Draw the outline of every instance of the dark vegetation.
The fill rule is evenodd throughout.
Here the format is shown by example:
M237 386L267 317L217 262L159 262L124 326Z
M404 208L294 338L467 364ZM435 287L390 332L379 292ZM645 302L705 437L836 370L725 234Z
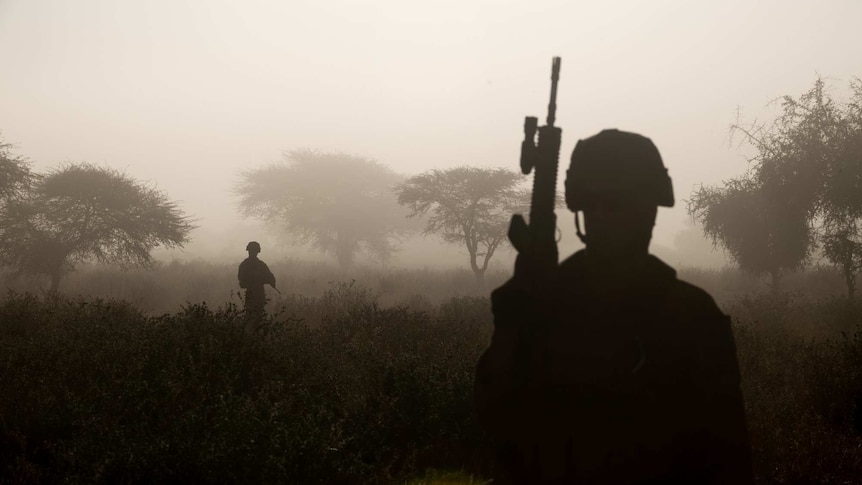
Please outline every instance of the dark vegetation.
M0 252L0 265L18 275L0 304L0 483L384 483L449 476L460 471L469 477L491 476L490 444L475 425L471 402L473 368L492 331L486 288L496 287L507 275L485 271L518 196L513 185L468 187L470 205L445 213L451 183L441 192L421 176L408 179L397 195L392 190L403 178L373 161L347 155L289 151L284 164L245 173L237 189L242 213L273 222L311 246L334 255L340 267L300 262L271 263L283 295L270 294L270 318L249 321L239 311L235 266L206 263L154 263L150 253L157 245L183 246L191 223L164 194L113 171L82 164L40 175L0 140ZM713 293L734 322L758 482L763 483L859 483L862 472L862 305L856 297L862 263L862 83L854 81L849 103L835 103L819 79L809 93L781 99L783 115L772 124L733 125L756 150L749 172L718 187L701 187L688 200L688 211L744 271L682 270L681 276ZM373 270L354 264L355 255L365 252L384 264L404 234L422 224L407 223L406 214L426 215L425 230L467 245L472 271ZM503 191L508 199L487 203L486 191ZM456 220L464 212L488 216L478 222ZM104 263L154 268L120 272ZM831 267L811 267L815 255L821 255ZM64 297L57 291L61 276L65 282ZM770 278L769 293L759 278Z
M356 271L357 282L329 283L332 267L285 263L275 271L291 290L270 305L276 314L262 322L249 322L224 298L186 304L167 313L141 311L139 303L92 297L40 297L9 292L0 307L0 483L395 483L445 470L461 470L476 477L489 476L491 466L487 442L475 424L471 408L473 367L493 328L485 295L465 296L474 281L471 272ZM812 292L726 294L722 307L733 317L759 483L855 483L862 474L862 338L858 332L862 306L843 297L825 297ZM177 263L150 273L152 282L137 289L152 292L169 276L175 284L152 296L200 294L234 286L233 267ZM724 285L765 286L735 273L688 271L682 276L714 290ZM824 270L787 283L801 289L831 285L841 293L842 274ZM81 293L105 278L124 279L123 273L85 268L68 285Z
M782 114L770 122L738 122L731 126L731 134L738 135L755 150L746 173L716 186L702 186L691 194L687 203L688 213L703 225L704 234L724 248L731 259L749 273L770 275L772 289L777 292L785 275L808 265L816 252L842 271L848 296L855 295L857 275L862 269L862 79L851 81L849 99L842 101L832 97L823 79L818 78L811 89L797 97L786 95L779 99Z

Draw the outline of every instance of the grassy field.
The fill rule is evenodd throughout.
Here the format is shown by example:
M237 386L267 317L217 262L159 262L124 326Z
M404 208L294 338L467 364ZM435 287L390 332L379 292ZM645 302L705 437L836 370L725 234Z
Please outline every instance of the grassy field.
M474 422L471 401L473 368L493 329L485 292L472 287L472 275L466 272L356 270L346 282L332 267L289 262L273 266L284 294L270 304L274 314L263 322L247 322L236 309L239 300L230 293L236 279L233 267L201 263L166 265L151 273L122 273L96 268L80 272L66 282L67 293L88 295L53 299L9 292L0 305L0 483L484 483L492 468L487 441ZM843 298L822 295L823 283L814 289L773 295L749 290L723 293L722 307L733 316L758 483L857 483L862 475L862 338L858 332L862 307ZM736 275L688 270L689 279L716 292ZM831 281L829 275L799 275L800 289L808 282ZM495 286L505 275L489 275L489 286Z

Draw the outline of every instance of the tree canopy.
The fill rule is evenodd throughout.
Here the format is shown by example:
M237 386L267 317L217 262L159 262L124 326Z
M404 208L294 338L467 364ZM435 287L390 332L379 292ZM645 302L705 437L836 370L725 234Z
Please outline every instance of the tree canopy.
M4 142L0 135L0 211L5 210L6 206L16 200L20 200L32 185L36 177L31 171L28 162L22 157L14 153L12 144Z
M756 274L770 274L773 286L777 291L782 273L795 270L802 266L810 255L813 233L804 212L793 211L776 200L771 200L758 181L749 177L741 177L727 181L723 187L702 187L694 192L688 202L689 213L703 224L704 234L724 247L729 257L744 270Z
M521 187L525 176L503 168L492 169L462 166L445 170L435 169L410 178L396 188L399 203L409 208L411 217L429 214L425 224L424 234L439 234L446 242L464 245L468 252L470 266L476 276L477 284L482 284L489 262L501 244L505 243L511 215L517 212L526 212L529 207L529 193Z
M806 263L817 246L821 247L824 256L844 272L850 296L854 292L856 275L862 268L862 142L862 80L851 82L851 98L845 103L837 102L829 93L823 79L817 79L812 88L798 97L786 96L780 98L781 114L770 123L737 123L731 126L731 134L739 134L756 149L755 155L750 158L751 168L744 176L726 182L723 187L701 187L693 193L688 205L689 214L703 223L705 233L728 250L729 255L742 269L757 273L772 273L774 285L782 271L797 269Z
M406 213L396 202L391 189L404 179L381 163L362 157L341 153L330 153L304 149L285 152L282 162L243 172L234 192L239 196L239 210L244 217L256 217L281 227L300 241L325 253L334 255L342 269L351 266L357 253L363 252L381 261L389 258L397 247L399 235L409 227L405 217Z
M51 279L51 292L57 292L63 274L74 269L75 264L87 260L130 266L148 266L152 263L151 252L156 246L176 247L188 242L188 234L193 227L181 210L162 193L115 170L84 163L67 165L38 178L26 192L3 215L0 245L0 262L20 274L49 275Z

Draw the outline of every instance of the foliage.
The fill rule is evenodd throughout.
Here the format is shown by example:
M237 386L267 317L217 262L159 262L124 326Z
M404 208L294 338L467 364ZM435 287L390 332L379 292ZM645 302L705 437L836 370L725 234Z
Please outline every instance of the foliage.
M9 245L13 243L18 236L15 222L22 212L23 201L31 189L33 184L37 180L37 176L31 172L28 162L23 158L13 152L13 144L4 143L0 137L0 269L8 258L4 257L8 250Z
M824 80L818 79L810 90L797 98L786 96L782 98L783 114L776 124L759 142L776 149L761 156L760 164L764 179L782 177L791 181L786 184L810 202L810 208L826 258L844 271L850 297L855 292L855 275L862 267L862 182L862 81L858 80L850 85L854 95L844 106L835 102L827 92Z
M0 250L0 262L15 269L19 273L38 275L42 274L51 276L51 292L57 292L62 275L74 269L77 263L89 260L126 266L149 266L152 261L150 254L153 248L162 245L169 247L181 246L187 241L192 225L173 202L169 201L163 193L142 184L115 170L84 163L64 166L39 178L24 197L3 217Z
M285 153L282 163L243 172L235 189L242 215L257 217L283 228L289 233L323 252L334 255L342 268L350 267L358 251L384 261L395 250L398 235L408 228L402 211L395 202L391 190L402 178L384 165L372 160L342 153L327 153L308 150L294 150Z
M0 367L0 454L0 482L29 483L368 483L422 483L455 480L478 483L493 470L488 443L474 422L471 400L473 365L490 337L491 325L487 298L457 298L423 312L378 305L376 293L355 284L339 284L320 297L308 297L308 308L334 308L310 326L302 308L289 318L281 314L261 322L246 321L234 306L213 310L205 304L190 304L178 313L150 318L124 301L38 297L10 294L0 304L0 344L4 365ZM862 414L860 306L839 298L815 300L785 294L738 297L724 308L733 318L758 483L855 483L862 472ZM793 328L811 321L823 328L847 329L807 341L794 335ZM462 470L457 475L436 470Z
M425 471L423 475L412 479L406 482L406 485L486 485L494 482L491 480L484 480L462 471L443 471L431 469Z
M849 216L838 217L833 213L824 219L822 226L821 240L824 254L832 263L842 270L848 295L852 297L855 293L856 287L856 277L862 269L862 217Z
M11 295L0 306L0 337L5 354L0 380L7 391L0 396L0 482L15 477L17 483L71 482L106 483L395 483L425 468L457 469L462 466L475 470L485 460L482 435L474 426L471 400L472 368L488 336L489 321L442 321L432 314L377 306L362 288L342 285L325 297L327 302L343 309L313 328L290 316L249 323L232 307L213 311L204 304L190 305L178 314L147 318L122 301L40 300L30 296Z
M446 170L435 169L410 178L396 188L398 203L409 208L411 217L430 213L425 225L424 234L439 233L445 241L464 245L468 251L471 268L476 276L477 283L481 286L490 260L498 248L505 242L510 218L513 213L526 212L529 206L529 194L520 187L524 179L521 175L506 169L490 169L462 166Z
M740 133L757 151L750 161L753 167L746 176L728 181L723 188L703 187L694 192L688 208L689 214L704 223L706 234L729 250L730 255L741 267L750 271L772 273L774 277L782 271L796 269L806 262L815 244L819 242L827 259L843 270L849 296L855 292L855 276L862 268L862 133L862 80L851 83L852 98L844 104L836 102L827 92L825 82L819 77L812 88L798 97L786 96L781 98L782 114L769 124L754 122L747 125L738 122L731 127L732 133ZM722 210L722 205L752 213L733 213L731 209Z
M820 213L821 220L820 231L825 256L844 273L848 295L853 296L856 289L855 280L857 275L862 269L862 80L858 80L852 85L854 96L833 122L839 131L829 142L836 146L837 156L829 160L830 168L824 188Z
M35 179L35 175L30 170L28 162L22 157L13 153L14 145L4 142L0 136L0 214L6 211L9 204L19 200L27 193Z
M812 249L813 234L804 212L794 211L769 196L758 182L747 176L727 181L722 188L701 187L692 194L688 202L688 212L702 223L704 234L724 247L729 257L744 270L756 274L766 273L772 275L772 288L777 291L781 273L799 269L808 258Z
M859 324L862 308L857 304L848 305L847 300L834 298L816 301L785 294L781 295L753 295L740 298L726 308L735 320L734 330L743 380L742 384L758 483L855 483L862 472L862 456L857 452L862 445L862 389L859 371L862 360L862 342ZM850 331L807 340L794 336L796 325L808 325L809 319L822 328L844 328Z

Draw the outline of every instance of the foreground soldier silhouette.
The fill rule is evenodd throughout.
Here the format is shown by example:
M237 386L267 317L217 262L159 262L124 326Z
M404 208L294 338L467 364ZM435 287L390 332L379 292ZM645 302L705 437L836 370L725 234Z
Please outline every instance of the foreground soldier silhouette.
M587 248L566 259L538 286L529 253L519 254L513 278L491 294L495 328L491 343L478 362L475 393L478 418L497 443L498 481L509 483L647 484L657 483L712 484L749 484L753 479L735 346L729 320L705 291L677 279L674 270L647 252L658 207L674 205L671 183L655 145L644 136L607 129L576 144L566 182L566 201ZM582 235L576 212L583 211L586 235Z
M263 315L266 302L266 298L264 285L268 284L275 288L276 284L275 277L264 262L257 257L261 251L261 247L259 243L253 241L248 243L246 249L250 255L239 264L238 277L240 287L246 290L244 302L246 315Z

